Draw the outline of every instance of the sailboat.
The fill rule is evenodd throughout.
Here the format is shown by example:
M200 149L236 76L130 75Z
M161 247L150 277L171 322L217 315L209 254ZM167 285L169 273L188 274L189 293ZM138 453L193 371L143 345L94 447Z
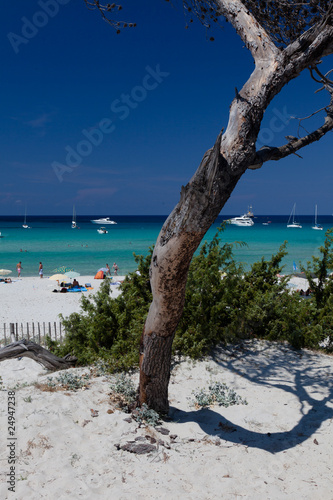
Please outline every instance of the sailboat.
M24 229L30 228L27 223L26 216L26 212L27 212L25 208L25 211L24 222L22 226Z
M75 205L73 205L73 212L72 223L71 228L78 228L76 221L76 218Z
M314 226L312 226L312 229L319 230L323 230L323 227L319 224L317 222L317 205L315 205L315 219Z
M287 228L302 228L302 227L295 219L296 203L295 203L292 210L287 224Z

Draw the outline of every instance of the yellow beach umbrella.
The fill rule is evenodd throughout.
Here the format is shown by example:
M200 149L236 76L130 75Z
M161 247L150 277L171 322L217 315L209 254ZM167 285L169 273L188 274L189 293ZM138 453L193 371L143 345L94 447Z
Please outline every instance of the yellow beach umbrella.
M68 277L66 275L62 274L55 274L50 277L49 276L49 280L58 281L63 281L68 280Z

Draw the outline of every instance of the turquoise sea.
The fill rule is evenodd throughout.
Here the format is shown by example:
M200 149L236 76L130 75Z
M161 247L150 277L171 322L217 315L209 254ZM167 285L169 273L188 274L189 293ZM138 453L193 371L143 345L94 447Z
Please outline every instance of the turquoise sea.
M22 229L23 219L16 216L0 216L0 258L0 268L12 270L12 276L16 275L16 263L22 262L22 276L38 276L39 261L43 262L45 277L51 275L58 266L72 267L82 275L94 275L98 269L108 263L111 267L115 261L119 268L118 275L124 275L137 268L132 253L146 255L148 248L154 244L166 217L162 216L109 216L118 224L106 226L109 232L103 235L96 233L99 226L89 221L102 216L77 216L78 229L71 229L71 216L30 216L27 221L30 229ZM298 221L303 225L302 229L287 228L288 216L258 216L254 218L255 225L251 227L240 227L229 225L221 235L223 242L232 243L238 241L246 242L247 246L234 249L236 260L243 262L248 266L262 257L269 258L286 239L288 243L288 256L284 259L285 273L293 273L293 262L299 265L300 260L304 265L314 255L319 255L318 248L324 243L325 231L333 226L333 216L321 216L318 221L324 227L323 231L312 230L313 216L297 216ZM226 219L235 215L225 215L219 217L207 233L205 240L211 240L220 224ZM262 224L270 220L268 225Z

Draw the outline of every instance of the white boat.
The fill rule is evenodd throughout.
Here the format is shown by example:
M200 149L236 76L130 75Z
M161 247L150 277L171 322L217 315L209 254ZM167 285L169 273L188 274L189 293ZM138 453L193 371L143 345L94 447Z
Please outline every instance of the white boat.
M244 215L230 219L227 222L234 225L246 227L249 227L254 225L252 218L245 214Z
M114 221L109 219L111 218L107 217L106 218L102 218L94 220L91 220L92 223L97 224L118 224Z
M108 234L108 232L105 227L99 227L101 228L97 229L97 232L100 234Z
M287 228L302 228L302 227L295 219L296 203L295 203L292 210L287 224Z
M322 225L318 224L317 221L317 205L315 205L315 219L314 226L312 226L312 229L317 230L323 230L323 229Z
M27 223L26 216L26 210L25 208L25 213L24 222L22 226L24 229L30 228Z
M75 206L73 206L73 214L71 228L78 228L76 221L76 217Z

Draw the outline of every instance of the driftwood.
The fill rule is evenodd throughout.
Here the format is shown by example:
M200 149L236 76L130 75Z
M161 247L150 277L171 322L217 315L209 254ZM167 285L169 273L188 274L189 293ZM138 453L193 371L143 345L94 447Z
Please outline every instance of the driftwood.
M67 369L74 366L77 362L77 358L68 354L63 358L58 357L34 342L23 339L19 341L11 343L0 350L0 362L6 360L25 356L30 358L42 365L49 370Z

